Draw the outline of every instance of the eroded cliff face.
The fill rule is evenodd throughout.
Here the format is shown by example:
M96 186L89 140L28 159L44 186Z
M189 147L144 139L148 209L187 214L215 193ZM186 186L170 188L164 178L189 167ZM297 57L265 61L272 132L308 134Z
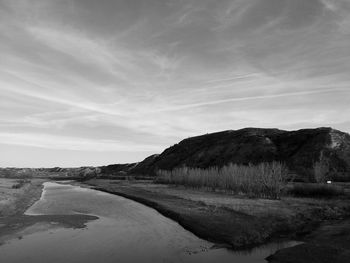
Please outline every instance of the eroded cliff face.
M157 156L151 156L138 164L129 172L137 174L154 174L156 170L160 169L169 170L174 168L183 166L205 168L212 166L222 166L229 163L246 164L256 164L261 162L280 161L286 164L292 173L296 173L303 179L308 180L312 180L313 174L313 167L316 162L327 162L330 176L350 177L350 135L334 129L328 128L306 129L294 131L286 131L275 129L246 128L246 129L226 131L199 136L186 139L175 145L167 149L161 154Z

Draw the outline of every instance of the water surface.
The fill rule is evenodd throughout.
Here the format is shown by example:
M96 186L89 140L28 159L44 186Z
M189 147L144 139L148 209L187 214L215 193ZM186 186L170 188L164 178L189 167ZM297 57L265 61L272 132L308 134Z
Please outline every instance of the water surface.
M153 209L128 199L94 190L51 182L46 182L44 186L44 190L40 200L27 210L26 215L55 215L82 214L95 215L99 219L88 222L86 228L80 229L66 228L60 225L48 223L29 227L23 231L21 239L12 239L0 247L0 256L1 262L17 263L22 262L30 263L47 262L53 263L64 262L80 263L101 262L107 263L140 262L150 263L165 262L213 262L260 263L267 262L263 259L278 249L296 244L295 242L275 243L258 248L248 252L235 252L225 249L210 249L213 244L198 238L173 221L163 216Z

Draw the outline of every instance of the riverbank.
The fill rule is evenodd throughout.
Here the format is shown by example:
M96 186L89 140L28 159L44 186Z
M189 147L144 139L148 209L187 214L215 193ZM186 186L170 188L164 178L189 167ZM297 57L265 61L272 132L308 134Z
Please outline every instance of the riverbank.
M42 193L43 185L44 180L38 179L27 180L20 184L18 179L8 179L0 178L0 218L8 217L12 216L21 215L33 204L39 199Z
M346 263L350 261L350 220L343 220L339 222L325 223L318 229L304 238L305 243L293 247L282 249L267 258L268 262L273 263L329 263L329 262L336 263Z
M316 228L323 222L340 220L350 215L350 203L348 199L321 199L285 197L281 200L251 199L240 196L229 195L166 185L162 185L139 181L123 181L94 179L83 183L95 189L115 194L137 201L153 208L162 214L178 222L181 226L202 238L222 246L226 246L235 249L243 249L279 239L301 239Z
M40 199L43 189L43 183L47 180L41 179L35 179L27 180L19 184L19 181L15 179L6 179L0 178L0 245L8 240L15 238L20 238L24 234L23 230L27 229L26 234L28 234L28 228L30 232L34 232L47 229L53 227L62 226L76 228L84 228L87 221L97 219L97 217L86 215L37 215L33 216L24 214L27 209Z

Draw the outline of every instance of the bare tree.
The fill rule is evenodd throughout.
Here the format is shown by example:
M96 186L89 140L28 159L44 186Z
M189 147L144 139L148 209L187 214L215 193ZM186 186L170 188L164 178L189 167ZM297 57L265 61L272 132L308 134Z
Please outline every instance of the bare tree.
M313 167L314 169L314 177L316 182L319 183L324 183L327 181L327 177L329 173L330 168L329 165L329 161L324 155L322 150L319 161L315 162Z
M256 165L251 165L247 166L234 164L227 165L221 168L215 167L210 167L206 169L192 168L185 167L177 168L169 171L165 170L158 170L156 181L160 183L165 183L169 184L182 185L195 188L205 188L209 190L219 190L238 194L243 193L253 197L259 197L275 199L279 199L283 190L287 183L288 173L286 166L278 162L273 162L269 163L263 163Z

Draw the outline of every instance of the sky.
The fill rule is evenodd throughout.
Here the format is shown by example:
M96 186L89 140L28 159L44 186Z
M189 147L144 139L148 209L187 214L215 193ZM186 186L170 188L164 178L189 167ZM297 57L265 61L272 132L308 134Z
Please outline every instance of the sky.
M97 0L0 0L0 167L38 167L99 165L140 161L151 154L158 153L185 138L211 132L249 127L270 127L291 130L324 126L350 132L350 0Z

